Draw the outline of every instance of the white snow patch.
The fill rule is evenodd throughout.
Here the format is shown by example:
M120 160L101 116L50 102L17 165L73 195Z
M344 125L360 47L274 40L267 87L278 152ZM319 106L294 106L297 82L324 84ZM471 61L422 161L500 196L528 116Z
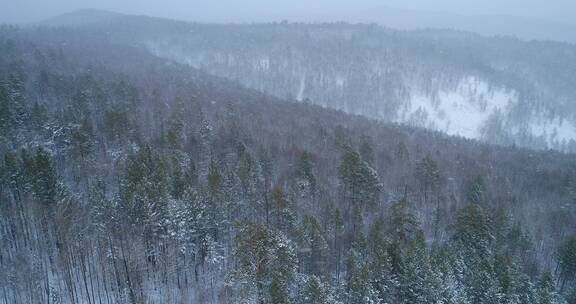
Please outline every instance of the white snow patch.
M267 57L263 57L265 58L260 58L257 62L255 69L257 70L266 72L269 71L270 67L270 59Z
M454 90L441 90L437 96L428 96L422 93L413 93L411 99L399 113L397 121L445 132L451 135L457 135L469 138L479 138L479 130L492 112L499 111L506 113L509 106L517 100L516 94L500 89L493 89L485 82L474 77L467 77L462 80Z
M571 140L576 139L576 128L574 124L566 120L556 119L548 122L540 121L532 122L529 127L529 131L535 136L544 138L549 144L561 144L567 142Z
M304 97L303 98L305 88L306 76L306 74L302 74L301 78L300 79L300 84L297 96L297 100L300 101L302 101Z
M335 80L336 85L341 89L343 88L346 82L346 78L342 76L341 77L340 75L336 77Z

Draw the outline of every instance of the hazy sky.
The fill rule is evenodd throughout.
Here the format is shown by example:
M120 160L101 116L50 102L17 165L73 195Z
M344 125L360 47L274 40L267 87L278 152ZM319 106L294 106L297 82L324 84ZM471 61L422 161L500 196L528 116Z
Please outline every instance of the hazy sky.
M88 8L104 9L127 13L143 14L189 20L208 21L245 21L265 15L272 16L280 16L302 13L323 13L349 11L359 11L381 6L388 6L398 8L448 12L466 15L506 15L534 17L568 23L576 23L576 0L478 0L472 1L460 0L304 0L148 0L0 0L0 22L32 22L77 9Z

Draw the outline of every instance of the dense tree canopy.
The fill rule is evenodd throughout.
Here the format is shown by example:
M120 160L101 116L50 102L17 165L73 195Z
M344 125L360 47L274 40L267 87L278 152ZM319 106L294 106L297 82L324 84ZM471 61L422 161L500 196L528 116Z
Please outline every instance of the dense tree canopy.
M576 280L575 259L576 206L572 189L576 175L574 155L499 147L419 129L389 125L313 105L283 101L189 67L153 56L139 48L99 41L86 45L83 30L59 29L18 29L0 28L0 303L315 303L565 303L573 300ZM66 37L67 43L59 43L57 37ZM39 38L37 32L46 31L45 37Z

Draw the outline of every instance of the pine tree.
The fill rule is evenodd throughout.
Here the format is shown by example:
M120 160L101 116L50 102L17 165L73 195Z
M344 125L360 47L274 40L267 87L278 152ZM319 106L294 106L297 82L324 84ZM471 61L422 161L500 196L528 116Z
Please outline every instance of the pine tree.
M328 223L327 234L331 240L331 244L332 260L334 272L334 276L337 282L339 282L342 269L342 260L344 225L344 220L341 212L339 208L335 207L336 208L330 208L328 214Z
M369 206L374 206L378 203L382 185L375 170L369 164L363 160L358 153L348 146L344 152L338 171L340 182L340 186L342 190L345 200L348 201L351 207L356 205L362 208Z
M557 251L557 256L560 273L559 273L561 281L560 286L560 291L564 291L567 284L568 283L576 281L576 235L574 235L569 237L561 243Z
M377 303L378 299L377 293L373 288L371 283L372 273L367 257L366 241L360 232L349 253L348 262L347 294L348 303L359 304L368 304Z
M58 178L51 157L47 151L40 147L36 151L30 167L28 169L32 184L32 189L36 198L37 198L39 202L46 206L53 205L57 202L58 182Z
M373 167L374 163L375 158L373 144L371 139L367 137L363 137L359 148L359 152L363 160L364 160Z
M7 136L9 132L13 126L11 107L7 90L4 86L0 84L0 135Z
M92 139L93 135L92 124L90 120L87 118L79 125L74 127L71 132L71 143L74 151L76 155L83 159L89 155L92 150L94 144Z
M167 215L167 203L169 188L167 169L165 161L147 145L139 149L136 153L128 156L125 171L120 186L121 188L119 206L127 221L132 227L138 230L143 229L142 233L148 238L153 238L158 237L164 233L162 224Z
M428 192L437 189L440 183L441 179L440 171L436 161L432 159L431 155L428 154L421 160L417 163L415 171L415 176L419 183L424 194L424 201L427 202L428 198Z
M396 295L397 295L397 288L399 287L398 276L393 272L392 263L387 242L384 237L383 222L380 220L373 224L370 235L370 239L372 244L372 259L371 263L372 275L371 282L379 300L382 303L394 303L398 302Z
M469 204L458 212L456 223L454 227L453 241L460 246L460 248L470 251L484 258L490 255L494 237L492 232L490 219L479 205L473 204Z
M23 76L18 73L11 73L7 78L5 82L0 82L0 136L10 137L14 137L16 131L23 131L27 125L29 117L29 113L28 106L24 97L24 85L22 79Z
M337 302L332 293L329 287L317 276L312 275L307 277L301 291L300 291L297 304L332 304Z
M497 278L499 282L502 302L513 304L519 303L528 304L537 302L535 291L529 277L522 273L511 256L503 256L499 255L495 257L494 268Z
M132 122L131 122L127 111L121 109L120 106L116 105L105 111L104 116L104 132L109 140L114 141L120 141L124 139L129 135L132 128Z
M302 221L299 235L301 240L300 241L302 248L300 249L303 253L303 262L306 272L317 275L323 275L325 270L325 262L328 250L328 244L325 238L322 228L314 216L306 215Z
M566 303L558 293L557 294L552 274L546 271L541 277L538 283L537 294L538 301L534 303L543 304L562 304Z
M296 256L292 244L282 233L270 230L265 226L248 222L239 224L236 237L234 254L236 258L236 266L231 278L235 286L236 292L243 297L259 303L268 303L273 296L278 300L284 300L296 270Z
M292 204L285 195L283 189L280 187L276 187L272 193L272 199L273 203L272 212L274 226L281 231L288 235L292 234L294 232L296 219L294 211Z
M279 304L287 304L291 303L290 298L288 293L288 289L278 277L274 276L270 285L270 303Z
M174 155L171 159L171 193L172 197L177 199L181 199L187 187L189 181L187 181L182 171L182 167L179 158Z
M254 166L252 158L250 154L246 151L244 151L239 161L238 170L238 175L242 184L243 191L245 196L251 195L255 191L254 172Z
M403 141L400 141L397 146L396 149L396 159L402 161L406 161L410 159L410 157L408 149L406 145Z
M442 298L441 291L443 289L442 282L439 275L432 267L430 263L423 239L411 244L404 252L401 258L401 264L400 271L397 275L398 279L398 297L399 303L423 303L440 303Z
M411 212L409 202L405 197L400 200L391 207L389 233L393 244L397 244L401 248L421 238L423 233L415 216Z
M106 185L103 180L98 180L92 185L91 185L88 199L89 207L90 207L89 214L92 219L92 223L97 231L101 231L107 233L114 230L120 220L115 213L115 207L111 201L106 197Z
M166 137L165 141L170 149L180 149L185 141L184 134L184 120L183 113L184 105L181 100L178 100L173 111L168 124L168 130L165 135Z
M218 195L221 190L223 182L223 178L222 177L217 164L213 159L210 163L207 179L208 179L208 187L211 195L215 197Z
M291 189L293 196L296 201L297 205L303 208L317 208L318 184L313 167L310 154L306 152L302 152L298 157L293 176L293 183L292 181Z
M205 180L209 170L210 163L212 159L211 152L211 145L213 129L212 125L206 117L203 111L200 111L199 114L201 123L200 127L198 131L199 135L199 151L198 170L198 174L201 180Z
M442 298L443 283L440 276L432 267L422 231L416 218L410 211L408 200L404 198L392 206L389 221L388 229L391 242L389 246L380 245L380 248L387 247L386 251L379 249L379 260L381 271L389 275L388 279L381 274L381 280L384 284L381 289L385 290L383 300L390 299L399 303L438 303Z
M2 164L0 167L0 195L5 192L1 191L6 189L6 195L10 194L11 198L6 197L5 204L7 204L12 199L17 202L19 202L22 194L20 193L25 189L21 189L25 183L26 176L25 175L25 171L21 162L16 153L8 152L4 155Z
M24 76L19 73L13 73L8 76L8 80L6 86L9 101L8 103L11 109L11 120L15 127L20 127L25 126L28 121L29 114L26 102L24 95L24 85L23 78Z
M47 121L49 117L48 116L48 110L46 106L46 105L36 102L32 107L30 115L31 124L36 130L41 131L43 126ZM1 105L1 101L2 97L1 98L2 93L0 92L0 103ZM3 112L0 109L0 113ZM0 87L0 91L1 91L1 85ZM0 108L2 107L0 104ZM1 113L0 118L2 115ZM1 131L1 126L0 129Z
M501 287L497 279L493 263L493 242L494 238L491 229L489 219L481 207L476 204L471 204L459 211L454 229L454 233L452 237L452 244L455 256L453 266L456 271L457 278L462 285L468 299L472 304L491 303L498 303L501 292Z
M486 197L487 191L485 183L483 178L479 175L472 181L468 182L466 189L466 197L469 202L475 204L484 204L486 201Z
M226 213L223 199L224 197L224 180L219 167L215 161L212 161L210 165L208 177L208 191L205 203L206 203L207 228L209 229L209 234L212 240L219 242L221 238L221 233L227 230Z

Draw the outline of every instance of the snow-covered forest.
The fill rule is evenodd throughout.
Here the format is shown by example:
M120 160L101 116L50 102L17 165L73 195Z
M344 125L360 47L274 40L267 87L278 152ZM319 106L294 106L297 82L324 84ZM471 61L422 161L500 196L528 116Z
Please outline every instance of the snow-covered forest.
M133 303L161 303L356 304L367 303L576 304L576 159L573 154L507 146L447 135L444 127L401 123L392 113L404 96L405 79L390 76L412 66L414 85L423 85L427 72L441 68L442 82L428 84L428 99L439 86L464 87L472 91L483 87L481 95L524 94L525 80L549 75L544 67L565 72L558 82L540 82L544 88L537 97L560 96L546 104L535 98L529 106L516 106L510 114L556 108L547 118L573 121L575 105L565 102L574 95L572 61L565 59L560 67L536 63L528 68L508 58L482 53L500 64L501 70L483 71L483 64L471 61L477 78L464 78L466 52L446 63L425 60L427 54L404 52L422 60L407 65L396 57L394 47L385 53L369 48L388 70L378 70L362 79L353 71L342 79L329 79L347 68L365 70L360 61L352 62L324 51L344 33L363 36L362 43L380 45L379 35L404 43L437 45L439 52L467 47L510 45L510 49L532 47L575 57L574 46L555 43L526 43L504 38L487 41L456 32L443 33L447 38L432 38L442 33L413 32L400 35L379 27L339 24L317 26L276 24L241 26L200 25L152 19L135 27L132 17L97 17L99 26L79 26L71 17L32 27L0 26L0 304L54 303L92 304ZM275 46L272 37L299 36L302 27L322 41L317 50L328 62L322 63L294 45L296 55L309 61L311 70L292 74L290 62L283 69L270 62L283 59L260 50L291 51L282 46L298 37L287 39ZM196 32L194 38L178 44L176 27ZM229 69L217 70L218 60L238 62ZM357 88L336 93L329 81L338 86ZM172 52L181 47L189 63ZM387 100L385 107L374 110L379 99ZM372 82L382 84L376 89L362 86ZM237 33L255 33L252 41ZM215 51L225 47L228 56ZM498 78L514 80L503 85ZM421 62L437 62L435 68ZM456 69L452 61L463 61ZM399 64L391 68L386 60Z
M73 26L83 29L75 39L101 40L142 47L159 56L177 61L238 82L248 87L288 100L303 101L388 122L398 122L498 144L515 145L538 149L552 149L576 152L576 108L573 102L576 98L576 45L551 41L524 41L511 37L485 37L473 33L450 30L435 30L401 31L373 25L337 23L316 24L280 23L241 25L201 24L138 16L132 16L96 11L81 11L49 20L45 24L52 27ZM42 30L42 36L52 34Z

